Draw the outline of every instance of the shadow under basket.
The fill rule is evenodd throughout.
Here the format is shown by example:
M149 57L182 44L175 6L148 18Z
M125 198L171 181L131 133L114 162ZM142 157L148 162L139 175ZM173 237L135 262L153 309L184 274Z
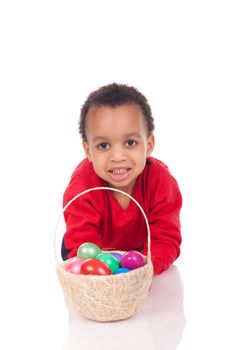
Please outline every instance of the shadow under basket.
M66 267L74 258L65 261L57 264L56 268L59 281L64 291L67 295L75 309L84 317L95 321L104 322L114 321L126 319L132 316L142 308L147 298L152 281L153 271L153 267L150 256L150 249L148 249L148 254L145 265L141 267L126 273L100 276L96 275L73 274L67 271ZM148 247L150 247L150 234L149 225L144 211L135 199L123 191L106 187L97 187L85 191L76 196L64 207L63 211L77 198L83 194L95 190L108 190L121 192L132 199L139 207L143 214L146 221L148 233Z

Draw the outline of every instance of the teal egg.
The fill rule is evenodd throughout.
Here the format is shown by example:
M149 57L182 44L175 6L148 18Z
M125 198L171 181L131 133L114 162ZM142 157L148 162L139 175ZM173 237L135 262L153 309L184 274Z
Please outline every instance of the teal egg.
M113 274L114 273L119 269L119 263L114 256L113 256L109 253L100 253L102 254L97 255L96 259L101 260L109 267Z

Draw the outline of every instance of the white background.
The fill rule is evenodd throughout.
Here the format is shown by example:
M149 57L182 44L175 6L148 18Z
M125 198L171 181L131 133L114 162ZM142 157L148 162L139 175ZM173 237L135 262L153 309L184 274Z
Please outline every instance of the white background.
M233 63L233 14L231 1L135 1L87 1L8 1L0 3L0 118L1 168L0 172L1 234L1 271L0 304L1 329L0 348L5 349L66 349L117 348L152 349L233 349L232 330L232 237L233 233L232 220L232 172ZM83 157L78 131L79 109L89 93L100 86L114 81L135 86L146 95L152 108L155 120L156 147L153 155L166 163L178 181L183 195L182 224L183 243L181 256L173 267L162 275L154 279L152 291L144 310L133 319L110 325L87 321L67 310L61 289L56 277L53 244L54 227L61 208L63 192L75 167Z

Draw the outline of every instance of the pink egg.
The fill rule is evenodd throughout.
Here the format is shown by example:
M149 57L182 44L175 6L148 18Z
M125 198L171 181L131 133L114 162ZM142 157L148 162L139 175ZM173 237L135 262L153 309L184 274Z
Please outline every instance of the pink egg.
M84 259L78 258L76 258L76 259L72 261L66 266L66 270L71 273L76 274L80 274L80 270L81 266L84 261Z
M145 265L146 261L145 262L145 258L140 252L133 250L132 250L125 253L124 254L121 259L120 263L121 267L127 268L131 270L136 269Z

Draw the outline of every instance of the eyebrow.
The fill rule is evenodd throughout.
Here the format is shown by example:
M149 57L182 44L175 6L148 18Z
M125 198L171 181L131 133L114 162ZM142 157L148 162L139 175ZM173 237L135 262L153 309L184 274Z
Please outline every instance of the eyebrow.
M93 138L93 142L95 142L102 141L108 139L104 136L96 136Z
M141 137L139 133L137 132L132 132L130 133L124 134L123 137L126 138L134 137L139 138ZM96 136L93 138L93 142L104 141L102 140L106 140L109 138L106 136Z
M137 132L133 132L123 135L127 138L131 137L135 137L140 138L141 137L139 133Z

